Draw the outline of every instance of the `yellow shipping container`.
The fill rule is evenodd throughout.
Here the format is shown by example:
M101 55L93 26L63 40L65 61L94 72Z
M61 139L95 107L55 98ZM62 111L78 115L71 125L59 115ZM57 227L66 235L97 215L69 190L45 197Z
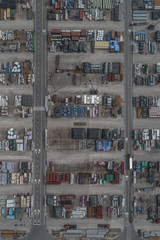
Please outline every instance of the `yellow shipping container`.
M95 41L95 49L109 49L109 41Z
M10 12L11 14L10 8L7 8L7 18L11 19L10 18Z

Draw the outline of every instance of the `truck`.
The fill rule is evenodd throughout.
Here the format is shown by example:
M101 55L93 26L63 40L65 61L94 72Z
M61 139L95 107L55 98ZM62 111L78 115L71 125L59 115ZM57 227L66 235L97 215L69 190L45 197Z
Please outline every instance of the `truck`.
M136 184L136 171L133 171L133 183Z
M45 150L49 149L48 148L48 144L47 135L47 129L45 129Z
M133 161L131 153L129 156L129 170L132 170L133 168Z

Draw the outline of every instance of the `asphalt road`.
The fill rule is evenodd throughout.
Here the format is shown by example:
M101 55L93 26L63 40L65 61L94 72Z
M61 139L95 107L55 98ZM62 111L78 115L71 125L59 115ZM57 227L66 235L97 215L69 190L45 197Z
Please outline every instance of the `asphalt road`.
M47 53L46 48L46 13L44 4L43 0L41 1L36 1L35 29L36 33L36 38L35 59L35 78L36 80L34 86L34 128L33 126L34 132L34 144L35 150L33 155L34 163L34 181L33 186L34 200L33 223L34 225L38 225L45 224L45 220L43 212L43 202L45 191L44 193L43 175L44 163L45 159L44 142L44 131L46 123L46 117L44 105L44 100L46 92L46 57Z
M132 97L133 93L132 84L133 80L132 77L133 55L131 42L132 34L132 30L130 26L130 24L132 21L132 12L131 7L132 1L130 0L126 0L124 1L125 11L125 32L124 36L125 46L124 58L125 72L125 114L124 118L125 124L124 122L125 130L125 136L126 140L125 145L125 163L126 175L125 194L126 210L124 231L123 232L117 239L121 240L125 239L130 240L136 240L140 238L138 236L134 229L133 223L133 186L132 181L133 183L132 177L133 171L129 169L129 154L132 154L132 134L133 126L132 105Z
M35 78L36 80L34 86L34 116L33 120L34 138L34 150L33 154L34 170L33 193L34 198L33 209L33 215L32 228L29 234L23 239L32 240L36 239L41 240L49 240L53 239L48 233L45 226L45 187L44 180L46 156L46 152L44 149L44 133L47 126L45 107L45 97L47 88L46 84L47 60L47 23L46 6L44 0L38 1L40 0L35 0L35 6L36 10L35 19L36 43L34 58L35 72Z

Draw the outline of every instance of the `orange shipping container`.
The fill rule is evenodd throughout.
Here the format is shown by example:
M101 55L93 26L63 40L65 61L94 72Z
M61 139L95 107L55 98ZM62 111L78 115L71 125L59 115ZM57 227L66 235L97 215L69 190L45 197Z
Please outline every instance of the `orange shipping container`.
M115 98L116 102L116 107L120 107L121 105L121 97L120 96L116 96Z
M93 212L93 208L90 206L88 206L87 209L87 218L92 218Z
M4 9L1 8L0 11L0 20L4 20Z
M120 74L123 74L123 64L121 62L120 69Z
M141 108L139 107L137 107L137 118L141 118Z

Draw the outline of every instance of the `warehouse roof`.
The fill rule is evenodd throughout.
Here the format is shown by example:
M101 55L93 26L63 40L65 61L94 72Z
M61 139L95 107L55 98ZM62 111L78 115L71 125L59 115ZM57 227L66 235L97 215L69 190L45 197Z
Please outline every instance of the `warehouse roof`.
M95 128L88 128L87 131L87 138L90 139L101 139L102 132L101 129Z
M85 128L72 128L72 138L75 139L84 139L85 137Z

